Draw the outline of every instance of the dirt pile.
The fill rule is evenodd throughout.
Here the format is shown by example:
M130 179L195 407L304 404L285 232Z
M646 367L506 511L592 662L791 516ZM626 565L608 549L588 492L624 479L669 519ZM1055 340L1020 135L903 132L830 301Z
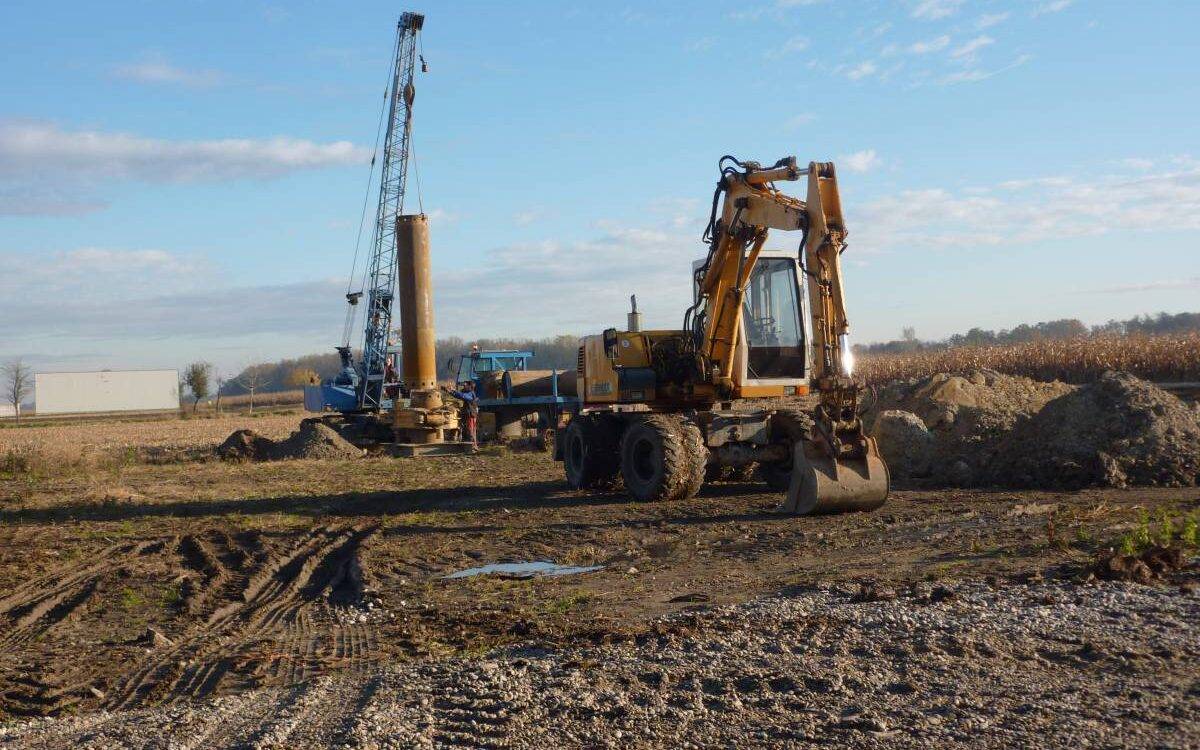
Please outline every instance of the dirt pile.
M1130 555L1115 553L1103 556L1096 560L1091 571L1097 578L1110 581L1130 581L1147 584L1160 577L1186 567L1188 561L1182 549L1175 547L1152 546L1139 555Z
M1170 393L1126 373L1108 372L1096 381L1055 400L1013 430L1003 444L1003 450L991 468L990 477L996 483L1019 487L1150 486L1193 486L1200 482L1200 424L1195 411Z
M1125 373L1107 372L1096 382L1078 387L1057 382L1044 383L982 369L964 376L941 374L894 383L883 388L865 418L895 479L942 486L994 485L1020 487L1077 488L1088 486L1193 486L1200 482L1200 423L1196 411L1162 389Z
M919 479L956 486L972 486L981 482L995 459L1003 438L1021 421L1038 412L1050 401L1073 391L1075 386L1057 382L1045 383L984 369L962 376L943 373L891 383L879 390L875 402L864 419L877 440L892 473L898 479Z
M233 460L259 461L288 459L353 458L363 455L363 451L342 437L334 430L320 420L303 420L299 429L284 440L274 441L248 429L236 430L216 450L222 459Z

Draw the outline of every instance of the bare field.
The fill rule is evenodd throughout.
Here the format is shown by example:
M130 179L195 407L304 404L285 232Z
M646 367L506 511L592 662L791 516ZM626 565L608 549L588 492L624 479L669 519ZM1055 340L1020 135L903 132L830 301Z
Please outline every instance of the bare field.
M285 414L266 414L251 416L243 414L123 421L113 420L49 425L15 426L0 430L0 451L32 448L51 452L136 450L150 447L188 449L215 447L236 429L249 428L274 439L287 437L308 414L293 412Z
M1200 489L1088 490L1077 492L899 491L880 512L820 518L779 517L770 512L779 499L756 484L713 484L685 503L642 504L618 494L569 492L548 455L492 449L473 456L415 460L372 458L233 464L212 460L205 452L239 426L282 437L296 427L301 415L8 430L0 433L8 450L16 437L42 446L83 445L106 450L180 445L201 451L205 460L125 461L86 470L0 474L0 700L0 716L9 720L151 706L170 706L255 689L290 689L326 675L368 678L380 667L473 659L510 643L554 649L628 642L662 631L664 615L706 616L715 608L832 585L906 590L987 579L1000 586L1020 586L1033 579L1077 580L1101 548L1147 524L1145 518L1184 519L1200 508ZM447 574L490 563L524 561L602 567L587 574L534 578L489 575L447 580Z

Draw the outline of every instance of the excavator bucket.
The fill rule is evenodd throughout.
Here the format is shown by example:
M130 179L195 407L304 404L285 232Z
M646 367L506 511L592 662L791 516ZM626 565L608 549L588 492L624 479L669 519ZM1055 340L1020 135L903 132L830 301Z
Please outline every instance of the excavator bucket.
M778 507L777 512L799 515L827 514L857 511L871 511L883 505L889 493L890 479L886 465L880 456L874 438L864 438L864 448L859 456L837 458L824 452L814 443L807 440L798 441L793 447L793 468L789 487L784 502Z

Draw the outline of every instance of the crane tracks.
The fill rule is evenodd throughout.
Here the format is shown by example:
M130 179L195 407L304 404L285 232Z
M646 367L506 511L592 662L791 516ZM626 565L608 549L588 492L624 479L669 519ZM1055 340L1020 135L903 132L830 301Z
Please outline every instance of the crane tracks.
M145 703L170 703L265 685L286 685L302 682L330 670L362 670L375 662L376 645L371 627L340 623L334 602L353 568L361 579L361 547L378 529L369 525L321 526L307 533L281 551L249 550L209 539L186 538L180 542L178 553L198 575L198 582L187 593L187 606L194 612L208 611L208 616L168 646L154 650L116 685L105 702L107 708L126 708Z

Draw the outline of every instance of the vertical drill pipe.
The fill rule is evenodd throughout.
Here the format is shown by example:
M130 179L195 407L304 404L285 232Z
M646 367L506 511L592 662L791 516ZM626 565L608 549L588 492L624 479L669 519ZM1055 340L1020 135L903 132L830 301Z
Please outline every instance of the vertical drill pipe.
M402 361L402 374L404 382L410 390L436 388L436 363L428 223L425 214L402 215L397 218L396 230L398 261L398 283L401 323Z

